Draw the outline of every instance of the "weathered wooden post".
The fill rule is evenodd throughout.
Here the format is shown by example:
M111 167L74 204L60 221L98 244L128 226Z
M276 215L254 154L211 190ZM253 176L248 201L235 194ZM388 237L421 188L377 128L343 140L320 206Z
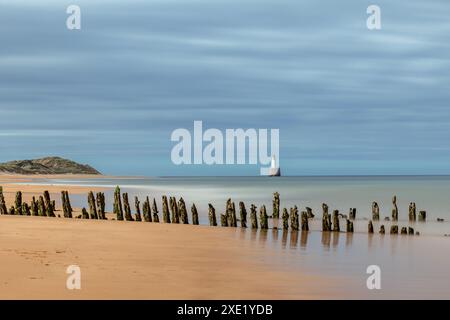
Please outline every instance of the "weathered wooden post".
M398 221L398 214L397 199L395 195L394 195L392 199L393 206L392 213L392 221Z
M65 191L61 191L61 201L63 212L63 216L67 218L68 213L65 195Z
M251 212L250 213L250 217L252 229L258 229L258 223L256 207L253 203L250 208Z
M286 208L283 208L283 213L281 217L283 221L283 229L284 231L289 230L289 214Z
M329 209L327 204L323 203L322 206L323 211L322 224L322 231L326 232L327 231L331 231L332 226L331 221L331 217L328 212Z
M309 219L313 219L315 216L313 213L312 209L310 207L306 207L307 217Z
M163 222L166 223L171 223L169 211L168 204L167 196L163 195L165 196L162 196L163 216Z
M44 191L44 197L45 203L46 215L49 217L55 217L55 216L51 199L50 200L50 195L48 191Z
M279 219L280 213L280 194L277 192L276 192L272 195L274 196L273 201L273 211L272 215L274 228L278 228Z
M373 202L372 205L372 220L374 221L378 221L380 218L380 210L378 205L377 202Z
M183 198L181 197L178 203L178 206L180 215L180 219L182 224L189 224L188 214L186 209L186 205Z
M33 216L37 216L39 215L38 210L38 204L36 200L35 196L32 197L31 206L31 215Z
M408 233L407 227L402 227L401 230L401 235L407 235Z
M15 215L22 215L22 193L21 191L17 191L16 193L15 200Z
M22 205L22 215L30 216L31 215L30 210L30 208L26 202L23 202Z
M128 221L134 221L134 220L131 214L131 208L129 202L128 193L123 193L123 197L124 211L125 220Z
M116 186L116 188L114 194L114 204L113 211L119 221L123 221L124 219L122 204L121 199L121 192L119 186Z
M193 203L191 207L191 209L193 225L199 225L199 221L198 212L196 207L194 203Z
M354 228L353 223L351 220L347 219L346 221L347 223L346 228L346 232L348 233L352 233L354 232Z
M392 225L390 229L390 234L398 234L398 226L396 225Z
M89 215L86 209L86 208L83 207L82 210L82 218L85 219L89 219Z
M227 200L225 215L227 219L228 220L227 225L231 227L237 227L237 221L235 207L234 202L230 201L232 200L230 199Z
M3 215L7 215L8 213L5 200L3 193L3 188L4 187L0 186L0 214Z
M106 207L105 200L105 196L103 192L100 192L96 193L96 198L98 214L99 219L106 220L106 213L105 209ZM67 196L68 198L68 194L67 192Z
M349 219L351 220L355 220L356 218L356 208L350 208L349 215Z
M308 216L308 212L306 211L302 211L301 214L301 230L304 231L309 231Z
M289 214L286 208L283 208L282 218L283 224L283 230L288 230L289 228Z
M91 190L88 194L88 201L89 209L90 219L98 219L98 215L97 212L95 199L94 195L92 191Z
M385 234L385 228L383 224L382 226L381 224L379 233L381 234Z
M67 216L68 218L72 218L73 209L72 209L71 205L68 191L66 191L65 194L65 201L67 208ZM103 200L103 207L104 205L104 198Z
M410 235L414 235L415 233L414 234L414 229L411 227L409 227L408 230L408 234Z
M221 214L220 216L221 226L224 227L228 227L228 219L226 215L225 214Z
M147 222L152 222L151 208L150 203L149 197L147 195L145 202L144 200L143 209L143 213L144 221Z
M240 217L241 227L243 228L247 228L247 213L244 202L241 201L239 204L240 212Z
M39 196L38 205L38 215L41 216L47 216L46 212L45 203L43 196Z
M216 217L215 208L210 204L208 204L209 208L209 212L208 217L209 215L209 220L210 226L217 226L217 221Z
M299 223L298 210L297 206L294 206L294 207L290 209L290 214L291 230L294 231L298 231L299 229Z
M176 199L175 197L169 197L169 204L170 210L172 214L172 220L171 218L172 223L174 223L178 224L180 221L179 216L179 212Z
M153 198L152 210L153 214L153 220L155 223L159 223L159 218L158 213L159 213L156 202L155 198Z
M413 222L416 221L416 204L413 202L411 202L409 206L409 221Z
M54 213L56 210L56 201L54 200L51 201L51 206Z
M333 231L336 232L340 232L339 215L339 210L334 210L333 213Z
M142 221L141 214L140 206L140 202L137 196L135 196L135 211L136 209L135 216L135 221L139 221L138 222Z
M368 224L368 232L369 234L373 234L374 233L374 229L373 224L371 219Z
M263 205L260 209L260 228L263 229L268 229L268 216L267 214L265 205Z
M426 211L423 210L419 212L419 221L425 222L426 220Z

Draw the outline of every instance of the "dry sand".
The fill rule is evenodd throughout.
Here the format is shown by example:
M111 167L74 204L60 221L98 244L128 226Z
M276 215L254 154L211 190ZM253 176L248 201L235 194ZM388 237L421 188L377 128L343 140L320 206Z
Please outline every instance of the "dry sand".
M0 299L288 299L325 298L323 287L331 287L331 279L291 272L283 266L270 262L275 251L260 246L239 236L240 229L216 228L201 226L127 222L119 221L104 221L22 216L0 216ZM13 204L15 191L22 190L25 202L46 190L58 196L61 190L67 190L71 193L85 193L93 188L55 186L13 185L14 182L26 183L38 177L4 176L0 178L8 204ZM81 290L67 290L66 285L67 276L66 270L69 265L78 265L81 269Z
M0 216L0 299L281 299L322 298L314 288L330 284L329 280L284 271L276 265L265 263L274 252L266 248L258 247L242 241L236 234L239 230L215 228L201 226L127 222L83 220L56 218L15 216ZM70 265L78 265L81 269L81 290L66 290L66 268Z

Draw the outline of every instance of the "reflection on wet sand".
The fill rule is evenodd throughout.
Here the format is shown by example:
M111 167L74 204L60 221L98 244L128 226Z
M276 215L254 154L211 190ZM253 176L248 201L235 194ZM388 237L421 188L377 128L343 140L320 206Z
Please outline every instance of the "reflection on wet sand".
M306 248L307 247L307 243L309 232L307 231L302 231L301 234L300 242L300 246L303 248Z

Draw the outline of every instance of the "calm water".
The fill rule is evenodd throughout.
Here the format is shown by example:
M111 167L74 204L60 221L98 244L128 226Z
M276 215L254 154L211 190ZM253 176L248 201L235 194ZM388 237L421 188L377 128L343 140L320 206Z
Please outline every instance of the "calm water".
M123 191L143 198L148 195L156 198L161 212L161 198L163 194L184 198L188 206L194 201L199 211L201 224L208 224L207 203L214 204L217 215L224 211L226 200L231 197L235 202L244 201L248 209L251 203L259 206L265 204L270 215L272 208L272 194L277 190L281 196L281 206L288 208L296 204L301 211L305 206L311 207L316 215L316 219L310 222L311 232L290 233L279 230L257 231L237 229L231 233L241 239L245 245L268 248L272 254L261 256L262 261L273 268L299 275L324 276L330 281L325 285L321 284L311 290L311 294L320 297L365 298L450 298L450 237L443 236L450 233L450 176L428 177L284 177L278 178L254 177L142 178L62 180L39 180L34 183L63 184L110 187L121 186ZM418 237L414 236L367 235L367 221L371 216L371 203L376 200L380 206L380 217L390 216L392 206L391 200L394 193L398 199L400 226L408 226L408 202L416 202L417 210L427 210L427 223L414 223L413 227L422 234ZM347 215L350 207L357 207L357 220L355 224L355 234L318 232L321 227L321 203L326 202L331 210L336 209ZM382 290L368 290L366 286L366 270L369 265L379 265L382 271ZM71 195L74 206L86 206L85 196ZM113 197L110 189L106 194L110 211ZM375 223L375 231L383 223L389 231L389 222ZM437 217L444 218L446 222L436 222ZM341 220L341 228L345 230L345 221Z
M312 230L321 229L322 202L328 203L330 212L335 209L346 215L351 207L357 208L356 232L365 232L367 228L367 219L371 219L371 205L373 200L379 203L381 220L386 216L390 217L392 208L392 196L397 195L399 211L399 226L408 226L408 207L410 202L415 202L418 210L427 210L427 223L416 223L412 226L423 235L439 235L450 234L450 176L389 177L283 177L279 178L259 177L233 177L129 178L65 180L40 180L35 183L64 184L112 187L120 185L123 191L129 193L131 201L136 194L142 200L145 196L156 197L161 212L161 196L165 194L169 196L183 197L189 207L194 201L199 211L200 223L207 224L208 202L215 206L217 214L223 213L227 199L232 198L238 206L239 201L245 201L248 210L251 203L257 206L266 205L269 215L272 209L272 198L275 191L280 193L281 207L290 208L296 204L300 211L307 206L312 208L317 219L311 222ZM86 206L86 197L72 196L75 205ZM106 193L110 211L112 202L112 191ZM437 222L437 217L444 218L445 222ZM389 222L381 221L388 228ZM376 223L375 230L379 229Z

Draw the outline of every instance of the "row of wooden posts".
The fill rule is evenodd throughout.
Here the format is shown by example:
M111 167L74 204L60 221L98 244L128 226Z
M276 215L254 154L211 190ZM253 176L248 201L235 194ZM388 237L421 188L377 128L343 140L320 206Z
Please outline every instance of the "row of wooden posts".
M275 191L273 201L273 212L271 216L268 215L265 205L260 207L258 220L257 208L253 203L250 207L250 229L269 229L268 219L273 219L273 228L277 228L281 212L282 229L296 231L309 231L309 220L315 217L311 208L307 207L299 215L297 206L292 207L289 212L285 207L280 213L280 194ZM151 204L148 196L142 206L142 217L141 213L141 205L139 199L135 196L135 213L133 218L127 192L122 194L120 189L117 185L114 194L113 212L117 220L155 222L159 222L158 209L155 198ZM55 217L56 206L55 201L50 199L50 195L47 190L37 199L33 197L30 205L22 201L22 193L18 191L15 198L15 206L11 206L7 211L2 188L0 186L0 214L42 216ZM178 200L174 197L162 196L162 222L167 223L173 223L190 224L185 202L182 197ZM353 233L354 229L353 222L356 218L356 208L351 208L348 216L340 214L338 210L334 210L331 215L327 204L322 204L322 231L329 231L340 232L340 218L346 218L346 232ZM239 220L242 228L247 228L247 211L244 202L239 202L240 219L237 219L235 203L228 199L226 205L225 213L220 215L220 226L225 227L237 227ZM90 219L106 219L105 202L105 195L101 192L94 194L91 190L88 194L89 213L86 208L82 208L82 213L75 218ZM73 218L73 211L67 191L61 191L61 199L64 218ZM368 233L374 233L374 227L372 221L380 221L380 210L377 202L372 203L372 219L368 223ZM208 216L210 226L218 226L215 209L212 204L208 204L209 208ZM193 203L191 207L192 224L199 225L199 220L197 207ZM409 210L409 221L416 221L416 203L410 203ZM392 200L394 207L392 211L392 221L398 221L398 213L397 200L395 195ZM411 227L402 227L400 233L413 235L415 230ZM390 234L399 234L398 225L391 225ZM419 211L419 221L426 221L426 211ZM385 234L385 227L381 224L379 234Z

